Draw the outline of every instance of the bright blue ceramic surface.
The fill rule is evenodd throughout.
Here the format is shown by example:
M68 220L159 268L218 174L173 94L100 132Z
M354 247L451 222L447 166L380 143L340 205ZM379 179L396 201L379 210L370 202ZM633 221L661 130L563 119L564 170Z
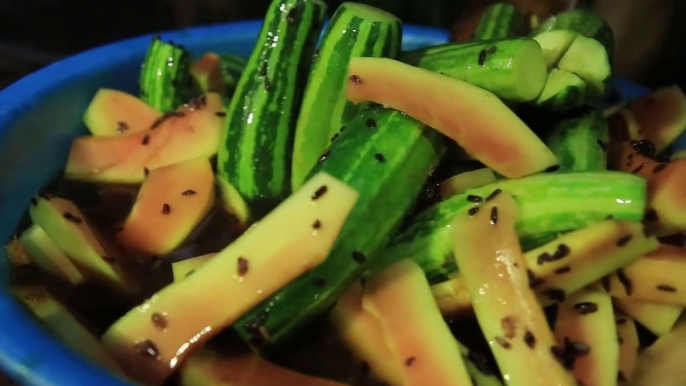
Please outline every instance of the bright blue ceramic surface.
M81 123L82 114L98 88L107 87L136 92L138 71L151 36L145 36L116 43L89 51L54 64L19 81L0 93L0 240L3 244L10 238L32 195L53 176L65 163L70 141L76 136L87 132ZM0 368L23 384L29 385L112 386L125 384L101 369L88 363L65 348L35 323L5 291L0 291ZM244 22L163 33L162 37L183 45L195 55L208 51L249 55L261 25L259 21ZM406 25L402 48L409 49L446 42L448 37L447 31ZM617 84L623 97L631 99L646 92L644 88L619 80ZM6 257L0 256L1 277L6 281L8 271Z

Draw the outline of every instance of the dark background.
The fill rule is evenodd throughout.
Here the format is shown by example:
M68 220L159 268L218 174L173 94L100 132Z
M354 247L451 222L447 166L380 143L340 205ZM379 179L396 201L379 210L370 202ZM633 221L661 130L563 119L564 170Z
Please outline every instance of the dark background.
M24 75L64 56L120 39L153 32L197 25L235 20L259 18L264 12L268 4L266 0L0 0L0 89ZM594 7L605 15L616 30L618 53L615 57L615 67L618 74L653 87L675 83L686 85L682 62L686 47L679 42L686 34L685 23L680 21L686 13L686 0L610 0L584 1L562 0L510 0L523 8L525 13L543 14L568 7ZM483 7L487 0L360 0L389 10L406 22L456 30L476 17L474 11ZM328 0L331 12L342 1Z

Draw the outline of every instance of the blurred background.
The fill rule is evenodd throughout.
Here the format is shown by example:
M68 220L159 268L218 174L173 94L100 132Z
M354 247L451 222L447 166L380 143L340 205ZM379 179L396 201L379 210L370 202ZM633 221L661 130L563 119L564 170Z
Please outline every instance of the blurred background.
M0 89L26 74L63 57L116 40L142 34L203 24L258 18L266 11L269 0L118 0L114 1L72 0L0 0ZM614 59L617 74L652 87L677 83L686 87L686 77L681 60L686 56L686 44L680 44L681 37L686 36L686 25L681 18L686 12L686 0L509 0L525 15L542 19L552 13L571 8L592 8L604 15L614 30L617 43L617 53ZM457 40L469 36L479 18L481 10L493 1L487 0L358 0L387 10L397 15L405 22L450 29ZM341 0L327 0L332 11Z

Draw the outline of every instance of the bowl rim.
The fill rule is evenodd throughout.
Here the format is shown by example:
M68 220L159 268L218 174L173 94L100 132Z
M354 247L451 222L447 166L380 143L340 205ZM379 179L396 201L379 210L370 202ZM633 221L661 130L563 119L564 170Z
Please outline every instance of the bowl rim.
M66 347L29 315L8 290L0 290L0 345L0 369L18 383L32 386L71 385L121 386L129 384L101 367L81 357ZM112 57L120 57L121 62L137 54L132 48L145 47L153 36L159 35L166 39L183 42L191 40L216 39L238 40L246 38L254 38L262 26L262 19L240 21L200 26L183 29L151 33L116 41L84 51L57 61L18 80L0 92L0 141L6 135L15 122L24 116L27 111L53 92L66 86L75 80L100 68L106 68ZM437 42L448 42L448 30L409 24L403 24L403 36L413 36Z

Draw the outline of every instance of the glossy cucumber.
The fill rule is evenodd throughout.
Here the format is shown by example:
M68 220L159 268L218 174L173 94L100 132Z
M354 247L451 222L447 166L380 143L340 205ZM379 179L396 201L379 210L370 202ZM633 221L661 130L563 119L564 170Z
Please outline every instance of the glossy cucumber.
M556 69L552 69L549 73L545 87L533 104L538 108L557 113L568 112L593 103L592 96L588 91L587 83L574 73Z
M484 12L474 33L474 40L509 39L520 36L523 24L523 19L517 10L513 5L505 3L497 3L488 7Z
M305 82L315 44L320 32L326 6L321 0L273 0L266 15L257 43L240 78L236 90L227 110L226 122L219 148L217 163L219 175L232 184L251 206L259 206L267 211L290 193L291 152L297 116L300 104L302 87Z
M444 136L398 111L374 105L349 124L323 155L312 173L326 172L358 190L360 196L332 251L324 262L304 276L289 284L236 322L234 326L241 336L256 349L281 344L315 317L325 312L348 287L353 281L359 279L368 264L372 263L400 225L407 211L411 208L431 170L436 167L444 150Z
M563 119L555 125L550 135L545 142L558 159L560 166L560 171L598 171L607 169L607 156L606 149L609 138L607 122L599 110L591 110L574 117Z
M454 258L450 226L455 216L476 207L474 195L484 199L499 188L513 195L520 206L520 214L516 227L523 249L529 250L553 239L559 234L582 228L611 216L618 220L641 221L644 215L646 199L646 181L640 177L626 173L605 171L598 172L542 174L515 180L504 180L459 194L428 209L416 216L406 228L396 235L377 262L379 268L403 258L413 258L421 265L432 282L446 280L446 275L456 270ZM370 271L378 269L374 266Z
M341 5L333 16L327 28L313 66L304 95L296 128L292 168L292 189L299 188L323 151L327 148L332 138L360 108L347 101L344 94L347 81L347 68L351 57L386 57L395 58L400 48L402 32L402 25L399 19L384 11L362 4L346 2Z
M406 63L462 80L492 92L503 99L520 102L526 102L534 100L541 92L545 84L547 76L547 70L546 61L540 46L535 40L527 38L520 38L507 40L499 40L471 43L453 43L405 52L401 54L400 59Z
M580 34L586 37L594 39L600 42L606 49L611 58L615 48L615 44L613 32L608 23L598 13L591 11L578 9L554 15L545 20L542 24L532 31L531 36L534 36L542 32L561 30L569 30Z
M164 112L174 111L187 98L187 91L191 86L190 70L190 58L188 54L182 47L162 41L159 37L155 37L149 47L140 73L140 98L154 108Z

